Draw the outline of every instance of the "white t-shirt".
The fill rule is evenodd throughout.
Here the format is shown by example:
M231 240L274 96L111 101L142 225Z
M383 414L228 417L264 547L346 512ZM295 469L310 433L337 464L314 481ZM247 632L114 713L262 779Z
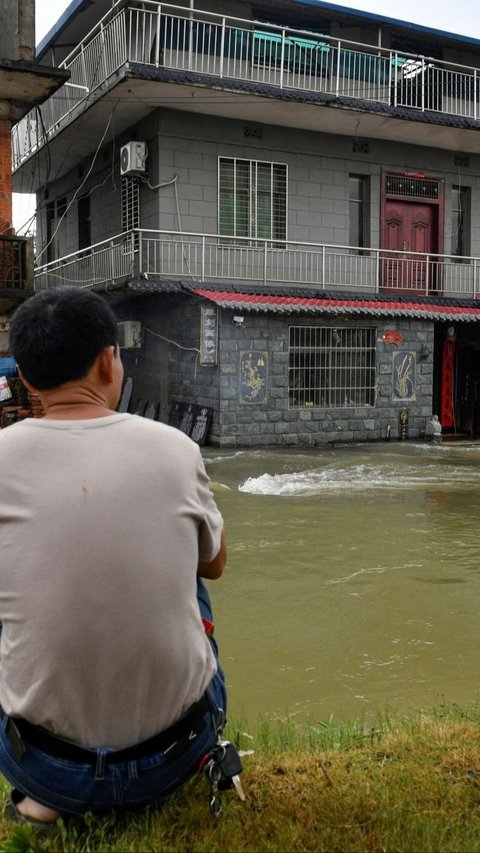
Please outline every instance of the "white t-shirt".
M197 560L212 560L219 551L223 522L210 489L199 447L178 429L130 414L114 414L105 418L73 421L27 419L0 431L0 619L3 625L0 648L0 702L7 714L19 716L83 745L121 748L136 744L169 726L200 698L216 670L216 663L204 631L196 598Z

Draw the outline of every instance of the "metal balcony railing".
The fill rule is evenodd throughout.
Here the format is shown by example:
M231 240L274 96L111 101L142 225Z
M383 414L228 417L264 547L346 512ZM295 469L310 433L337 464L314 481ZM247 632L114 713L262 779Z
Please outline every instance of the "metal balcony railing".
M116 284L135 278L181 280L204 282L242 281L264 284L277 284L361 293L400 293L461 299L476 298L480 293L480 266L478 258L427 254L335 245L282 242L207 234L144 230L140 229L118 235L111 239L37 268L35 275L35 290L67 284L89 287Z
M424 111L435 111L479 120L480 116L480 69L332 37L308 31L289 28L145 0L117 0L106 15L59 66L70 71L70 80L40 107L27 114L13 129L13 160L15 169L65 124L83 111L109 82L117 70L129 63L194 72L215 77L259 83L283 89L325 93L357 99L374 101Z
M18 290L25 291L33 288L33 261L32 242L30 238L0 235L0 291L11 290Z

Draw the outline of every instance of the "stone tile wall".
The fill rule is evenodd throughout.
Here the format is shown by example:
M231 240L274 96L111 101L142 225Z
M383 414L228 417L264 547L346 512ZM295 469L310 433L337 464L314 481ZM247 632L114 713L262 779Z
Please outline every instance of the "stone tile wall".
M219 308L219 342L217 367L202 367L199 362L200 310L203 300L180 297L151 296L124 303L115 310L124 318L141 320L144 331L141 350L124 351L125 374L134 377L134 398L158 402L160 419L166 421L172 402L177 401L210 406L215 410L209 438L211 443L225 447L281 446L313 446L334 442L382 440L387 437L388 425L391 439L400 437L399 416L401 410L409 411L408 438L420 438L432 413L434 332L432 322L394 318L325 318L309 315L243 314L244 322L241 326L233 324L234 311ZM377 368L377 390L375 407L325 409L315 408L290 408L288 400L289 328L292 324L344 327L376 328ZM415 400L394 399L393 391L392 362L394 350L414 352L416 360L416 379ZM252 351L265 360L266 382L260 402L245 399L241 383L241 365ZM404 337L400 345L386 344L382 338L386 331L399 331Z

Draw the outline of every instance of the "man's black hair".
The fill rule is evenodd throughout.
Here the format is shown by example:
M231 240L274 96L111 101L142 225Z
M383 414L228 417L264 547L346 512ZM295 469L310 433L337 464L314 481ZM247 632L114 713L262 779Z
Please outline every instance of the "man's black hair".
M72 286L61 286L36 293L17 308L10 322L10 350L25 378L35 389L46 390L54 388L67 382L83 378L88 372L98 355L105 347L117 345L117 320L111 308L104 299L92 291Z

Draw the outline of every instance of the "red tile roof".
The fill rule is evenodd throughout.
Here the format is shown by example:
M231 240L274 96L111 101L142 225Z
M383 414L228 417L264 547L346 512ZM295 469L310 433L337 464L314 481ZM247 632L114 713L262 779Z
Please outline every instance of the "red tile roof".
M480 306L451 304L440 304L432 302L411 302L390 300L302 297L246 293L205 289L194 287L190 291L203 297L221 307L247 311L257 311L283 313L362 314L369 314L377 316L400 316L431 319L467 321L480 321Z

